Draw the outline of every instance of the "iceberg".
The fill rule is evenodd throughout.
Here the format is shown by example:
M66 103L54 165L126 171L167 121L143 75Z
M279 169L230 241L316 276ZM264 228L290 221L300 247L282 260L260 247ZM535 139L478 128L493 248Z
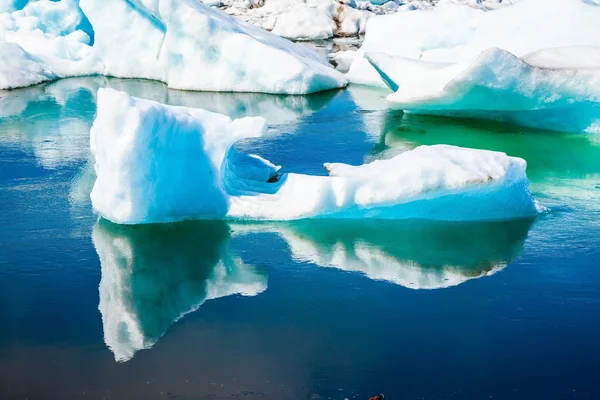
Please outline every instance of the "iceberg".
M2 56L2 61L0 64L0 88L5 89L9 89L34 85L46 81L56 79L57 76L48 66L25 51L19 45L12 43L0 43L0 53Z
M118 362L124 362L132 359L137 351L150 348L166 333L170 326L185 315L196 310L206 301L232 295L255 296L267 289L267 276L252 266L246 265L231 253L229 227L223 222L198 221L173 224L134 226L117 226L101 219L94 227L92 235L93 243L100 259L101 269L101 280L99 286L100 306L105 342Z
M294 259L300 262L310 262L319 266L335 268L345 271L361 273L369 279L385 281L415 290L428 289L440 289L456 286L470 280L489 276L499 272L522 253L524 242L534 220L525 219L513 221L485 222L394 221L339 221L307 220L284 223L245 224L233 224L234 235L254 234L261 232L275 233L286 242Z
M392 107L413 113L442 115L458 117L491 119L546 130L600 133L600 47L568 47L540 50L520 58L502 49L487 49L471 61L456 64L435 63L378 53L367 53L366 58L374 67L389 87L396 92L387 97Z
M364 33L366 22L374 13L383 13L390 11L380 6L372 6L370 11L365 9L359 9L353 0L317 0L301 1L275 0L263 0L250 2L245 0L225 0L221 7L224 12L286 38L296 40L314 40L329 39L333 37L340 37L357 36Z
M59 2L41 0L27 4L22 10L0 14L0 44L8 47L2 52L4 65L0 68L0 90L34 84L46 80L73 76L96 75L157 80L167 83L169 87L183 90L254 92L290 94L303 94L343 87L347 84L345 77L330 66L325 58L312 51L193 0L130 1L126 0L66 0ZM21 64L26 66L25 73L18 68Z
M586 0L522 0L513 5L489 11L448 2L440 3L436 8L373 17L367 23L365 39L354 59L347 75L350 82L384 87L384 82L363 55L367 53L380 53L439 63L461 63L473 59L485 50L492 48L500 48L520 57L542 49L573 46L600 46L598 23L600 19L600 3Z
M115 223L132 224L198 219L263 220L290 220L308 218L346 218L464 220L488 220L520 218L538 214L539 209L529 190L525 161L502 153L440 145L419 147L388 160L380 160L360 166L332 163L324 164L330 176L320 176L281 172L279 167L258 156L239 152L233 145L240 139L261 137L265 130L264 118L256 117L235 119L198 109L163 105L152 101L139 99L111 89L100 89L98 95L98 111L90 133L91 150L95 160L94 168L97 178L91 194L92 205L101 216Z

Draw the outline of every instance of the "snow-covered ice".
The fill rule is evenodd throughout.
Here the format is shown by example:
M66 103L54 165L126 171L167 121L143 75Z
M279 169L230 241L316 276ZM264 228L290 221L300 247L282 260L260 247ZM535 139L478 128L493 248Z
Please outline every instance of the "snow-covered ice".
M458 63L470 60L489 48L501 48L520 57L539 50L548 48L572 46L600 46L600 3L584 0L522 0L513 5L489 11L450 2L442 2L434 8L374 17L367 22L365 39L354 59L348 74L349 81L356 83L384 86L384 84L375 70L364 57L364 53L383 53L395 56L401 56L426 61L446 63Z
M238 139L261 137L266 127L262 118L244 118L233 120L225 116L197 109L168 106L137 98L109 89L100 89L98 96L98 113L91 130L91 149L95 159L96 182L91 195L93 207L106 219L119 223L131 224L209 218L260 220L289 220L307 218L366 218L392 219L413 218L450 220L490 220L518 218L537 214L538 208L529 191L525 161L502 153L440 145L419 147L388 160L382 160L359 166L334 163L324 164L330 176L316 176L293 173L281 174L277 166L260 157L239 152L232 147Z
M193 0L161 0L157 1L95 0L65 0L58 2L40 0L30 3L21 10L0 14L0 43L8 49L1 54L7 59L0 68L0 89L29 85L54 78L97 74L128 78L143 78L163 81L174 89L302 94L342 87L347 83L343 75L332 68L325 58L312 51ZM22 64L32 73L24 74L16 68Z
M199 308L205 301L236 294L255 296L267 289L267 276L252 266L245 264L230 251L229 242L230 238L229 227L223 222L191 222L175 224L135 226L116 226L102 219L93 228L92 239L101 263L101 280L99 285L100 309L106 345L111 349L117 361L128 361L140 350L152 347L176 320Z
M380 74L382 78L395 93L387 97L393 108L419 113L494 119L531 127L551 130L600 133L600 47L566 47L538 51L520 58L507 51L499 49L487 49L471 61L456 64L435 63L377 53L367 53L366 57Z
M283 37L296 40L311 40L328 39L334 37L357 36L364 33L367 19L374 15L372 11L358 9L353 1L337 0L319 0L299 1L277 0L263 0L256 2L249 2L245 0L225 0L223 6L225 12ZM379 7L375 6L380 13L385 11Z
M437 4L452 2L466 5L474 8L488 10L511 4L511 0L443 0L439 2L435 0L410 0L406 1L396 0L372 0L368 1L340 0L227 0L220 1L207 0L205 4L211 4L236 17L279 35L295 40L313 40L326 39L334 37L357 37L365 32L367 22L372 16L389 14L400 12L432 8Z

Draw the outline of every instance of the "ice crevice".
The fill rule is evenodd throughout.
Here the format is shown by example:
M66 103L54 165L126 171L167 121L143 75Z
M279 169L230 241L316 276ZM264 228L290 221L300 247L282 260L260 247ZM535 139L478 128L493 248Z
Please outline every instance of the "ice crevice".
M95 162L96 181L91 194L92 205L101 216L115 223L134 224L200 219L255 220L292 220L310 218L355 219L501 220L528 217L536 214L541 210L530 193L525 161L502 153L441 145L419 147L388 160L380 160L359 166L327 162L328 177L293 173L280 174L279 167L259 156L239 152L232 146L240 139L261 137L265 131L265 120L259 116L236 119L199 109L169 106L147 100L138 99L112 89L100 89L98 95L98 112L91 130L91 148Z

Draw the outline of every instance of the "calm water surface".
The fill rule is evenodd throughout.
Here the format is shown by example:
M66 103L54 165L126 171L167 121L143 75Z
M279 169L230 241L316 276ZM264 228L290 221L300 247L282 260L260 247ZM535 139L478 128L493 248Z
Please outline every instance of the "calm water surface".
M0 94L0 398L5 399L264 399L364 399L383 392L390 399L600 399L600 137L532 131L505 125L408 115L385 110L385 91L359 87L304 97L240 94L189 93L167 90L164 85L146 81L89 78L68 80ZM212 110L233 116L264 115L271 126L267 138L240 143L238 147L262 155L289 171L324 175L323 162L361 163L391 156L423 144L441 143L503 151L527 160L533 195L551 211L534 220L487 223L376 222L307 221L290 223L240 224L207 221L145 226L117 226L94 216L88 197L94 178L88 144L97 87L111 86L140 97Z

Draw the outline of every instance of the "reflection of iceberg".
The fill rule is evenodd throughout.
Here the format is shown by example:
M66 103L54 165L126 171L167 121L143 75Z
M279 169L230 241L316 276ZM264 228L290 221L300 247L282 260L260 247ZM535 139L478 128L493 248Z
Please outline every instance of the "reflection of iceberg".
M398 222L386 221L329 221L314 220L280 224L250 225L234 225L235 232L242 233L255 231L275 232L287 242L295 259L314 263L321 266L338 268L343 270L361 272L371 279L387 281L413 289L434 289L455 286L468 280L490 275L505 267L508 263L520 254L532 220L517 220L508 222L472 223L409 221Z
M524 126L562 131L575 131L600 132L600 47L579 47L545 50L520 58L502 49L488 49L469 62L453 64L433 63L401 57L394 57L380 53L367 53L366 57L388 85L395 92L387 97L392 107L416 113L481 118L505 121Z
M95 97L99 88L106 87L126 92L133 96L149 99L167 104L199 108L227 115L233 119L248 116L263 116L269 124L275 124L292 121L302 116L318 111L337 95L338 91L329 91L307 95L290 96L261 93L230 93L183 91L170 89L162 82L132 79L122 79L97 76L89 77L64 79L34 86L7 91L0 91L0 118L17 117L22 115L28 107L40 102L49 102L76 111L74 106L83 106L86 110L92 108L92 117L95 110ZM80 101L69 105L69 99L74 99L84 94L90 98L85 104Z
M149 81L100 77L64 79L31 87L0 92L0 145L8 145L18 147L28 152L33 152L39 163L46 168L55 168L89 160L89 131L96 109L96 93L100 87L116 88L138 96L169 104L199 107L235 118L247 116L263 116L269 124L291 123L303 116L314 112L323 107L336 95L335 90L306 96L287 96L253 93L222 93L186 92L169 89L164 83Z
M192 222L166 225L116 226L101 219L94 228L92 238L101 263L100 306L106 344L113 352L117 361L128 361L139 350L152 347L167 330L171 324L186 314L195 310L206 300L237 294L253 297L267 288L267 277L251 266L245 265L231 254L229 247L229 227L223 222Z
M174 107L132 97L122 92L101 88L98 97L98 113L91 130L90 143L95 159L96 182L91 194L93 207L104 217L114 222L132 224L194 219L222 219L288 220L306 218L384 218L395 219L418 218L448 220L487 220L516 218L535 215L539 210L529 192L525 161L500 153L449 146L424 146L389 159L358 166L336 163L324 164L330 176L321 176L292 173L279 175L279 167L258 156L240 153L232 147L237 140L260 137L264 132L264 120L256 117L232 120L226 116L188 107Z
M532 190L545 204L552 208L562 205L567 198L570 204L577 199L578 206L596 209L600 206L597 200L597 184L600 180L600 143L595 140L596 135L585 135L570 133L547 132L485 120L463 119L450 119L434 116L405 113L395 110L389 110L384 120L382 132L379 142L374 149L375 156L388 158L415 147L443 142L451 145L475 148L485 148L496 151L501 151L527 160L527 174L530 181Z

